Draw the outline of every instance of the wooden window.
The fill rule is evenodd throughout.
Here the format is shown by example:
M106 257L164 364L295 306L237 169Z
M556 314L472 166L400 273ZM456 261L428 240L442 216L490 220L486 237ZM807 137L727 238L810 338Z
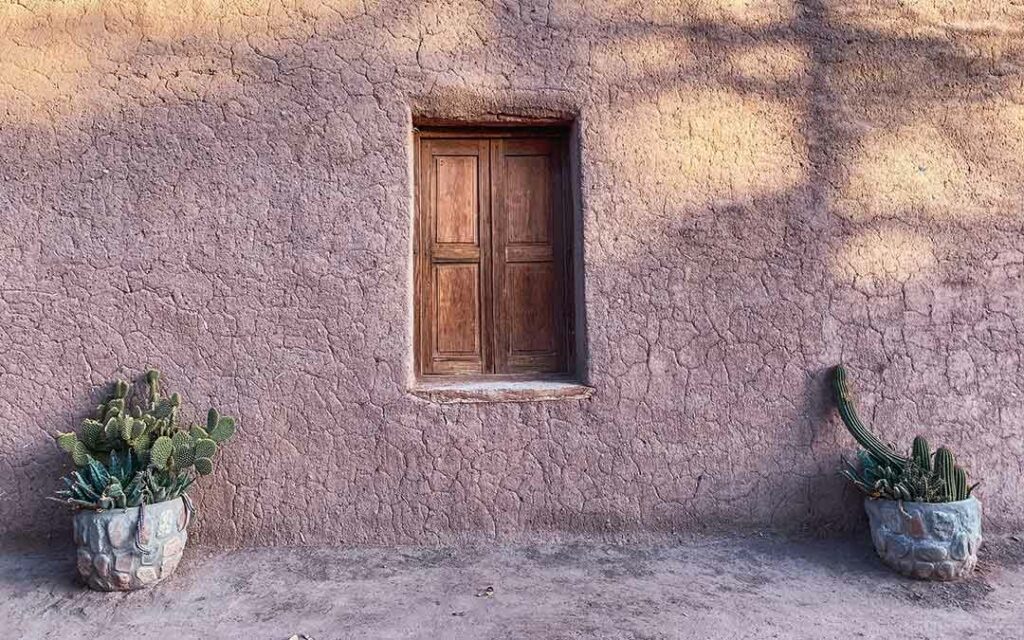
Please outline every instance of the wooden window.
M566 137L560 129L494 129L468 130L436 129L416 132L416 356L418 373L423 376L572 374L573 362L571 252L571 210L567 187Z

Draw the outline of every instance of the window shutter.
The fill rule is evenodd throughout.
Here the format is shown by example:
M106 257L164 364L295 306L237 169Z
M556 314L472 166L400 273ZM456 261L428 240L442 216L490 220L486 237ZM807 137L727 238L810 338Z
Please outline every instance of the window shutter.
M564 192L561 146L552 138L510 138L491 140L490 147L492 201L491 205L493 257L494 372L500 373L544 372L565 372L567 357L568 308L566 275L568 270L567 221Z
M419 204L420 208L419 251L424 252L420 260L417 311L420 315L420 359L425 374L482 373L489 370L490 317L489 287L482 286L490 281L490 176L489 145L486 140L437 140L424 140L420 149Z

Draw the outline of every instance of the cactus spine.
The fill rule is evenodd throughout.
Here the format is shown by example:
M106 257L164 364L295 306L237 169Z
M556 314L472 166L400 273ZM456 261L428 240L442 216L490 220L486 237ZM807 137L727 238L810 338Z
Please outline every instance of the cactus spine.
M936 450L935 457L934 473L940 479L943 484L943 490L947 501L955 501L957 493L956 485L955 462L954 456L948 448L941 447Z
M969 488L967 482L966 472L961 466L957 465L954 469L956 495L955 500L966 500L969 496Z
M931 455L929 443L925 437L919 435L914 438L912 446L912 458L915 464L924 471L931 472Z
M853 403L852 394L849 388L845 367L838 365L833 372L833 386L840 415L847 429L859 444L881 463L894 467L902 467L908 463L908 458L900 455L889 446L876 437L860 420Z

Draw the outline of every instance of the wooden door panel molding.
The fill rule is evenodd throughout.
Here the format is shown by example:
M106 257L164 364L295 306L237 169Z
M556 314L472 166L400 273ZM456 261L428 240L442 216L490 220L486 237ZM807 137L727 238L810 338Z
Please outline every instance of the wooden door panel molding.
M508 270L508 283L510 330L510 350L512 354L540 353L557 356L556 318L551 303L555 294L555 273L552 263L510 264Z
M435 225L434 244L439 245L456 243L479 246L478 209L479 211L478 156L454 155L435 155L434 160L437 185L434 206L436 220Z
M554 139L500 139L491 141L493 278L495 329L495 373L539 372L550 373L565 371L567 364L566 332L564 328L566 312L564 295L566 272L555 256L566 247L559 237L567 228L568 215L563 206L560 144Z
M549 262L554 260L554 248L552 244L525 245L520 244L518 245L506 245L505 250L505 263L528 262Z
M552 224L550 188L550 171L548 155L530 155L512 156L506 155L504 164L505 178L504 205L507 218L506 230L508 234L505 239L508 244L531 243L549 244L552 239Z
M479 296L479 268L477 264L455 264L434 265L434 285L437 320L435 327L435 356L463 356L470 355L479 356L480 350Z
M493 132L471 138L456 132L450 136L417 134L416 145L416 362L419 375L569 373L572 306L570 219L565 174L565 140L549 131L539 135Z
M417 310L418 364L421 374L447 374L480 373L487 372L490 340L489 319L490 236L489 145L478 140L439 140L423 140L418 152L418 247L416 304Z
M480 246L455 244L457 245L439 245L435 244L431 250L431 255L433 262L470 262L479 263L482 254Z

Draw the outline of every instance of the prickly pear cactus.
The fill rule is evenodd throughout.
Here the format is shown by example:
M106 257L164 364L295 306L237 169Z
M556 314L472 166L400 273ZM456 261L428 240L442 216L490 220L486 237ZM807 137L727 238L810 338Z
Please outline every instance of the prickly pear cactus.
M205 429L197 424L189 427L179 424L180 396L175 393L166 398L163 394L160 373L151 369L147 374L148 392L144 398L133 397L134 403L129 405L130 384L122 380L115 382L111 397L97 407L95 419L86 419L78 433L58 433L55 438L59 447L68 453L77 469L64 479L66 487L57 492L56 498L76 508L105 510L115 507L131 507L171 500L185 493L198 476L212 473L214 456L222 444L235 435L236 421L210 408Z
M183 498L143 507L140 522L140 507L105 511L81 510L74 515L74 533L77 546L77 571L90 588L103 591L133 590L151 586L173 574L179 563L188 538L187 529L191 509Z

